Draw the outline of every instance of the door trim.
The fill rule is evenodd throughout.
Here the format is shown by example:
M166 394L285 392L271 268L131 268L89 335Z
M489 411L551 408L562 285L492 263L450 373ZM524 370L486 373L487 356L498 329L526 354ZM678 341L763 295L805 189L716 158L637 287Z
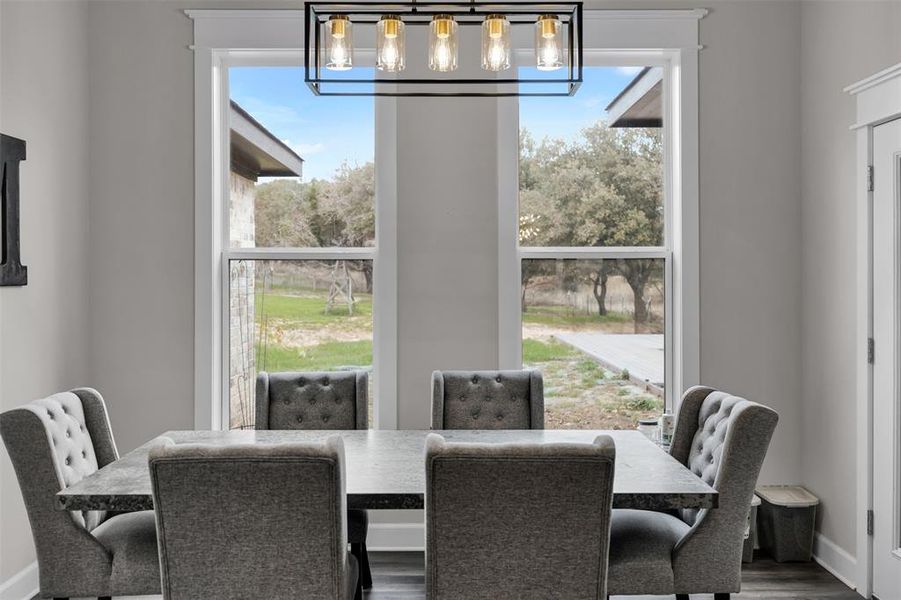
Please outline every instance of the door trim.
M873 194L868 188L869 167L873 164L873 128L901 116L901 62L845 88L845 92L856 98L856 120L850 129L856 132L857 140L856 175L857 188L856 264L857 269L856 326L857 333L855 369L856 387L857 478L855 519L857 532L856 547L857 562L856 585L858 593L867 598L872 596L873 567L873 554L872 539L867 532L867 511L873 508L873 370L869 360L869 339L873 334Z

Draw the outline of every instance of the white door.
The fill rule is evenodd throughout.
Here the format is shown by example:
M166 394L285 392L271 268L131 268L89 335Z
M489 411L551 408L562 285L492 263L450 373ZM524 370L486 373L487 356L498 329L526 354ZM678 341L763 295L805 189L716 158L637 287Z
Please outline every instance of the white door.
M873 593L881 600L901 600L901 119L874 128L873 285L875 358L874 363L873 440L873 493Z

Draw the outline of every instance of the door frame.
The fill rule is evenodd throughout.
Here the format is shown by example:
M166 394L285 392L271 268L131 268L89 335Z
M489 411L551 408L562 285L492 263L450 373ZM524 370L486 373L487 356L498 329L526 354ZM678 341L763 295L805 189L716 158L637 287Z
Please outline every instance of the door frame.
M856 165L856 290L856 328L857 332L855 369L857 406L856 417L857 448L856 455L857 474L856 497L856 590L864 597L871 598L873 579L873 552L872 537L868 531L868 516L873 507L873 368L870 357L871 340L873 336L873 194L870 183L873 160L873 134L876 126L901 117L901 62L847 87L843 90L856 99L856 118L850 129L856 133L857 148Z

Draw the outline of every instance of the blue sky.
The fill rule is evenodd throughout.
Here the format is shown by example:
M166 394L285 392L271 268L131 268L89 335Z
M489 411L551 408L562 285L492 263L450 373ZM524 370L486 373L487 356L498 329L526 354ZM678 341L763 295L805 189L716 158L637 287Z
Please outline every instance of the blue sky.
M269 130L295 150L304 160L304 181L319 178L329 179L345 160L352 165L359 165L374 160L374 99L370 97L321 97L313 95L303 81L303 69L291 67L235 67L230 69L229 78L231 97ZM555 137L572 141L583 127L603 117L605 107L639 71L640 67L585 68L583 85L574 97L520 98L520 121L536 138ZM530 69L523 76L533 77L537 72ZM355 73L363 77L372 75Z

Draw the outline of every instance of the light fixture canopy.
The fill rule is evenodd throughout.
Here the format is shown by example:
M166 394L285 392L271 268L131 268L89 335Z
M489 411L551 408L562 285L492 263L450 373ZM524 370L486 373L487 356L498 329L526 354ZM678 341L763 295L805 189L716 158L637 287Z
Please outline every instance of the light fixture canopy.
M348 2L305 2L305 31L304 54L305 82L316 95L363 96L471 96L488 97L511 96L570 96L577 91L582 81L582 2L539 2L423 1L376 3L363 0L352 0ZM481 47L478 36L465 35L467 27L480 27ZM406 34L407 27L426 29L419 36L411 29L409 45ZM353 44L354 27L357 31L357 48Z

